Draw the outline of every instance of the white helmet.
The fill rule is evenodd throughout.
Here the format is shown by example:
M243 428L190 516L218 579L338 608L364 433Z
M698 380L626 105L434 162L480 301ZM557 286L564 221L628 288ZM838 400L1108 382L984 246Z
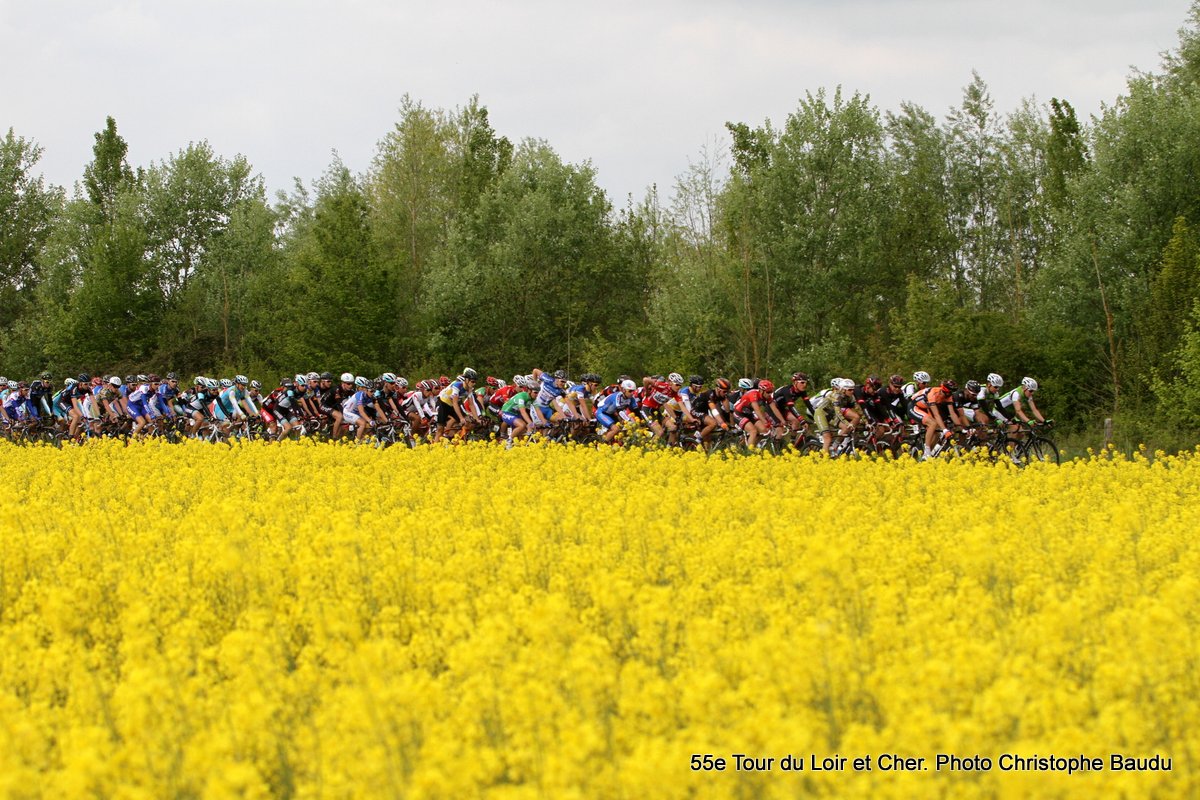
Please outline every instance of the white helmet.
M851 379L846 378L842 378L839 383L839 387L843 390L851 390L855 387L855 382Z
M229 388L233 387L234 383L231 379L224 378L220 380L220 386L223 388Z
M1038 390L1038 384L1035 379L1028 377L1024 377L1022 380L1022 386L1028 391L1032 392Z
M402 389L407 389L409 385L408 380L404 377L396 377L395 383Z
M502 379L497 379L497 388L505 388L508 384Z
M683 385L684 379L682 375L675 372L671 372L668 377L668 381L673 384Z
M931 377L928 372L922 371L916 371L913 375L913 381L919 383L927 383L931 382Z
M367 388L371 386L371 381L367 378L363 376L357 376L354 381L355 385L362 388Z
M749 390L753 388L753 381L748 378L741 378L738 382L738 388L741 390Z
M353 383L355 377L352 373L346 372L341 374L340 379L342 382L349 383Z
M320 374L314 371L310 371L306 376L309 382L314 383L320 381Z
M243 375L239 374L235 376L234 381L236 384L243 385L249 385L249 379Z
M986 381L989 386L997 389L1002 387L1004 382L1002 377L996 373L990 373L987 377Z
M117 376L112 376L108 381L110 385L115 386L121 386L122 382L121 378Z
M621 389L628 391L636 390L637 387L633 380L626 380L621 383Z
M76 379L69 377L65 379L64 384L65 388L69 388L74 386L78 383Z
M205 378L205 386L207 390L215 390L221 387L217 380L210 378Z
M294 382L297 388L306 388L308 384L307 376L302 374L297 374L294 378Z
M385 372L380 376L380 380L385 383L390 384L395 384L397 381L396 374L389 372Z

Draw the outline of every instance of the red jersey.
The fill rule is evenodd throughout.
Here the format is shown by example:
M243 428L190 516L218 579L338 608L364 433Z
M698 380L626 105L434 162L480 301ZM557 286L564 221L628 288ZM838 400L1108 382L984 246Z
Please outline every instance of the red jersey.
M665 405L673 399L679 400L678 392L674 388L673 384L663 381L653 383L649 388L643 390L641 402L642 407L648 409L656 409Z
M501 406L514 396L519 388L510 384L498 389L488 400L488 405Z
M764 394L761 390L756 388L745 392L734 406L736 412L745 415L753 414L753 403L757 402L762 405L764 412L772 400L772 396Z

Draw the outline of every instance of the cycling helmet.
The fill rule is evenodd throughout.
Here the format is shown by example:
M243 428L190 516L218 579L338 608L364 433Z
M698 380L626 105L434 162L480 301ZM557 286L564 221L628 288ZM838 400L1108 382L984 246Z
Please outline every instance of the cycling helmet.
M29 388L29 384L24 381L17 382L17 389L25 389Z
M44 387L44 382L40 379L36 379L30 385L30 389L37 391L41 391Z
M688 381L689 386L703 386L704 382L703 376L694 374L689 376Z
M74 386L78 383L76 379L67 377L64 382L64 385L66 388L70 388Z
M486 377L486 386L493 388L499 388L499 382L496 377L491 376Z
M451 382L449 377L443 375L438 378L438 384L443 387L448 386Z
M998 373L991 373L987 376L986 380L989 386L998 389L1002 387L1004 383L1003 379Z
M141 383L146 383L149 381L149 377L145 374L138 374L136 377L136 382Z
M281 382L281 386L287 389L295 389L295 383L292 379L284 378Z
M462 377L467 380L477 380L478 376L477 372L472 368L468 367L463 370Z
M904 382L903 376L898 374L894 374L890 377L889 382L891 386L898 387L902 386Z
M844 378L841 381L841 388L846 391L853 390L855 386L855 383L852 379Z
M217 380L210 378L205 378L205 388L211 391L219 389L220 385Z
M127 375L124 380L126 385L130 385L134 384L138 382L138 376L132 375Z
M753 388L753 381L749 378L741 378L738 382L738 388L741 390L749 390Z
M522 384L521 382L524 376L519 374L513 376L512 382L514 385L521 386Z
M759 382L758 387L759 391L766 394L770 394L773 393L775 388L773 383L769 379L764 379Z
M964 388L967 393L972 394L978 394L981 389L981 384L975 380L968 380Z
M332 373L326 371L320 374L319 379L323 381L332 381L334 377Z
M347 372L341 374L340 378L341 382L349 383L353 383L354 379L354 374Z
M9 380L7 383L7 388L11 390L17 390L19 387L16 381Z
M233 380L226 378L220 379L220 384L221 388L233 388L234 384Z
M39 379L45 382L52 381L52 375L48 371L44 371L39 375Z
M297 374L293 379L295 387L303 389L307 387L308 383L306 375Z
M154 373L148 374L148 381L151 383L161 383L159 376Z
M675 372L671 372L667 379L670 383L677 385L682 385L684 382L683 376L680 374Z
M306 376L310 383L320 381L320 375L314 371L310 371Z
M8 380L6 377L0 376L0 385L7 386Z
M928 372L922 371L918 371L913 374L913 381L919 383L927 383L931 382L931 378Z
M109 379L108 383L113 386L121 386L122 382L121 378L117 376L113 376Z
M193 385L197 386L201 386L205 385L205 379L201 376L196 376L193 381Z
M718 378L714 384L714 388L720 389L726 391L727 391L731 388L731 384L729 380L725 378Z
M250 388L256 390L261 390L262 388L260 381L256 380L251 380L250 383Z
M81 373L78 377L78 383L89 383L91 380L91 376L87 373Z
M249 379L245 376L240 374L235 376L234 381L237 384L245 386L249 384ZM312 380L310 377L310 381Z
M372 382L367 378L363 376L356 377L354 382L356 386L363 388L369 388Z
M178 381L178 375L173 372L168 372L166 376L166 381Z
M401 389L408 389L409 383L406 378L402 377L396 377L395 382L397 386Z
M1038 390L1038 384L1035 379L1028 377L1024 377L1022 380L1022 386L1027 390L1025 391L1033 392Z
M809 377L806 373L800 372L796 372L792 374L791 379L794 382L800 381L807 382L809 381Z
M395 384L397 381L395 374L390 372L385 372L380 376L380 380L384 383L389 384Z
M553 376L555 380L568 380L568 375L565 370L559 369L554 372Z
M627 379L620 384L620 388L624 391L633 391L637 389L636 384L631 380Z
M942 388L949 392L953 393L958 390L958 385L955 380L950 379L946 379L941 383Z
M508 385L507 382L502 379L496 379L497 384L496 389L504 388Z
M876 375L870 375L864 383L864 386L868 385L876 389L881 388L883 384L881 379Z

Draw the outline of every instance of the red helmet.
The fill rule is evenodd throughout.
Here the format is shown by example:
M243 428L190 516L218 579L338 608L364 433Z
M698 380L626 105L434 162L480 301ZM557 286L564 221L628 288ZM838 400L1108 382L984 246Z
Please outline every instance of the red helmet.
M444 375L439 377L438 382L441 387L449 386L450 382L450 378Z
M773 383L769 380L763 379L758 382L758 388L762 393L767 394L773 393L775 388Z
M498 388L499 384L497 379L491 375L486 378L486 383L488 387L494 388Z

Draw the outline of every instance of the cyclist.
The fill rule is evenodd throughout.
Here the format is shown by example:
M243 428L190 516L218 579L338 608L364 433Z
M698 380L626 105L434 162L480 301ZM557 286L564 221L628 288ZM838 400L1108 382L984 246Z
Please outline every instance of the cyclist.
M727 432L732 420L732 411L729 399L731 384L728 379L722 377L715 380L711 389L696 396L692 405L693 413L700 422L700 439L706 445L710 443L713 432L719 429Z
M1020 385L999 399L996 409L1000 416L1008 425L1009 434L1014 433L1019 430L1018 419L1027 426L1033 424L1023 405L1028 404L1029 410L1037 420L1046 425L1047 421L1037 407L1033 397L1039 388L1038 382L1030 377L1024 377Z
M679 391L683 386L683 377L678 373L672 373L664 380L661 376L655 375L644 379L644 387L640 400L640 414L647 423L655 437L662 438L665 434L669 434L669 440L674 443L676 436L676 426L673 414L665 413L668 406L679 399Z
M361 441L367 429L373 425L372 421L374 400L371 394L372 387L372 381L366 377L358 376L353 383L357 390L343 402L342 409L343 420L347 427L357 426L355 441Z
M775 388L772 382L762 378L755 387L745 392L734 407L738 426L747 434L747 443L751 448L755 447L759 436L771 433L777 429L781 431L787 427L786 419L777 406L773 398Z
M529 391L531 387L525 377L518 375L507 400L502 404L500 413L502 422L507 429L507 438L510 444L516 438L520 438L527 435L531 431L533 423L529 411L533 401Z
M6 424L10 425L18 422L35 421L39 419L39 414L37 408L30 398L29 385L23 381L17 382L9 381L8 386L8 393L0 407Z
M938 431L950 431L950 425L963 428L963 420L956 409L954 396L958 389L957 383L950 379L945 379L938 385L918 393L912 412L925 427L924 457L929 459Z
M263 410L262 417L269 434L280 439L287 437L290 431L298 423L299 411L299 395L296 388L294 379L285 377L281 380L280 385L263 400L262 406Z
M633 412L637 410L638 401L635 395L637 391L637 386L632 379L627 379L622 382L618 391L603 398L596 408L596 421L602 432L602 437L605 442L611 443L623 424L629 424L633 419Z
M455 381L446 383L438 394L437 426L434 441L438 441L447 433L453 433L456 428L467 428L469 416L474 423L479 423L480 419L473 409L473 404L467 405L468 398L473 394L475 384L478 376L475 370L468 367Z

